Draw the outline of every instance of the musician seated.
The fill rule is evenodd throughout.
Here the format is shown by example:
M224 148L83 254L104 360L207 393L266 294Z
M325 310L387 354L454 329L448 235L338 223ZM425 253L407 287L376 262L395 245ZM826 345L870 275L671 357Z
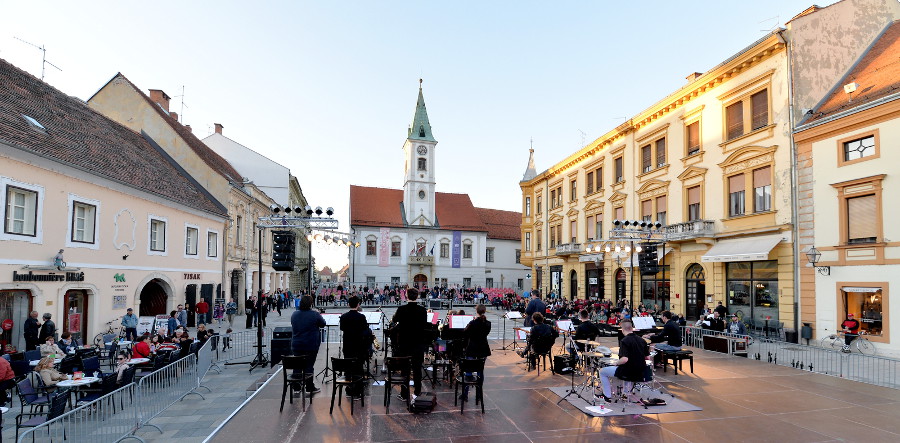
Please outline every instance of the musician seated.
M664 311L661 316L665 324L661 333L653 335L647 334L642 337L650 340L652 343L656 343L655 348L660 351L680 351L683 345L680 327L670 311ZM662 364L662 352L655 355L655 365Z
M532 357L532 354L547 352L552 346L559 334L556 329L544 323L544 316L539 312L535 312L532 316L532 320L534 325L531 329L528 339L526 348L518 353L523 357Z
M573 337L574 340L588 340L593 341L600 333L599 329L594 323L589 320L589 315L587 310L582 309L579 313L580 322L576 328ZM578 352L584 352L585 348L585 344L574 341ZM570 349L570 353L575 354L575 349Z
M363 373L363 365L369 358L373 351L372 347L374 338L372 331L368 325L366 318L359 310L361 299L355 295L348 298L349 311L341 315L339 322L342 333L342 348L344 358L355 358L355 373ZM363 393L364 386L362 382L347 388L347 395L358 396Z
M649 348L646 342L633 332L633 324L631 320L623 320L620 325L625 336L620 345L619 358L615 365L602 368L600 372L600 377L603 391L600 397L607 402L612 399L610 377L614 376L625 381L625 391L631 391L634 382L643 380L646 365L645 360L649 354Z

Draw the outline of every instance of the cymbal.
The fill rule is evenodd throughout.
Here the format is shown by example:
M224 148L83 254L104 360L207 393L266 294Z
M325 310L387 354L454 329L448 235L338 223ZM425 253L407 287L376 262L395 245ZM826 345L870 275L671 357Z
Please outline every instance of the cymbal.
M586 352L582 353L582 356L587 357L598 357L602 358L607 356L606 355L602 353L596 352Z
M601 343L594 341L588 341L584 343L591 346L602 346Z
M594 343L589 340L585 339L578 339L573 341L577 342L575 343L587 344Z

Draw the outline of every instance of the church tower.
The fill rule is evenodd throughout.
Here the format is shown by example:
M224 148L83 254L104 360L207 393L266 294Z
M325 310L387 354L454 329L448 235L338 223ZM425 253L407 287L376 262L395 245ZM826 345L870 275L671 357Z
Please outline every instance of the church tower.
M422 90L422 79L420 85L414 118L408 132L408 137L403 147L405 156L404 181L403 189L404 193L404 205L406 221L410 226L436 226L435 207L435 147L437 143L433 136L424 101Z

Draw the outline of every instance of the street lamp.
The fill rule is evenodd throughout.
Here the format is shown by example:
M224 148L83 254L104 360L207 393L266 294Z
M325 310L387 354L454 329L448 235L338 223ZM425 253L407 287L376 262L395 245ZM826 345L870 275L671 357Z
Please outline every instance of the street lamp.
M813 245L806 253L809 262L820 275L826 276L830 276L830 266L817 266L817 264L820 260L822 255L820 251L815 248Z

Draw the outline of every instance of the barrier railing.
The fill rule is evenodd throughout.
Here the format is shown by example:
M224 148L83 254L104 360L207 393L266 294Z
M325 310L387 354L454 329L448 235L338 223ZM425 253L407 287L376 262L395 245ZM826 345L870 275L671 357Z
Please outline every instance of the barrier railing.
M149 422L170 406L191 394L197 395L206 400L203 396L195 391L198 386L198 368L196 355L191 354L162 368L140 379L137 385L137 402L140 406L137 423L138 428L149 426L153 427L162 432L161 428Z
M220 335L220 340L221 346L216 347L215 361L220 362L228 362L236 359L255 356L257 352L256 348L257 340L257 331L255 328L251 330L240 331L225 335ZM271 328L263 328L263 344L272 337L272 332Z
M208 387L203 385L202 381L212 366L213 362L213 350L212 350L214 342L213 337L207 340L199 349L197 353L196 371L197 375L197 385L194 389L194 391L202 387L211 393L212 391Z
M131 383L99 398L99 399L76 408L36 427L27 429L18 436L17 442L46 441L63 441L77 443L116 442L127 439L134 439L144 442L141 438L134 435L138 425L138 409L141 403L135 400L137 384Z
M708 336L727 338L731 341L745 342L746 346L746 357L769 363L822 374L835 376L868 384L900 389L900 360L878 356L860 354L855 352L845 353L836 350L823 348L817 344L807 345L751 336L726 333L692 327L682 327L682 337L685 345L703 349L703 337Z

